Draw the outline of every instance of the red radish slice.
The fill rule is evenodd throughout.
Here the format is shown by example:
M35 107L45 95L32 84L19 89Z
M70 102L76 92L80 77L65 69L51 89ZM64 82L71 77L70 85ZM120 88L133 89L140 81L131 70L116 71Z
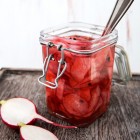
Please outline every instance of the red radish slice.
M25 124L30 124L33 120L38 119L40 119L46 122L55 126L57 126L65 128L78 128L74 126L66 126L59 124L56 123L49 120L38 114L37 113L36 107L30 100L23 98L13 98L11 99L10 99L3 103L1 103L2 105L1 110L0 114L1 113L2 120L9 126L14 127L20 127L17 125L21 122Z
M100 97L100 88L97 86L96 88L91 90L91 98L88 110L88 112L94 111L96 107Z
M61 101L63 99L63 95L65 83L65 80L63 79L59 79L58 84L59 85L56 90L56 94L57 98Z
M71 74L74 80L78 82L81 82L84 78L86 74L89 70L91 65L90 64L90 58L88 57L83 58L85 57L81 58L83 57L76 57L74 64L72 66L71 70Z
M89 117L97 111L98 111L99 107L100 109L103 104L103 101L101 97L100 98L98 102L96 107L94 108L96 109L90 112L83 116L85 117Z
M95 69L99 71L102 70L102 69L105 64L107 55L110 49L111 48L107 47L97 52L95 56L95 59L91 59L91 62L94 66L91 67L95 67Z
M57 74L58 66L58 61L56 60L51 60L49 66L48 65L48 70L49 70L54 74L56 75Z
M23 125L20 129L20 136L21 140L58 140L58 139L54 134L49 131L39 127L30 125Z
M90 91L90 89L88 87L86 88L79 89L78 93L80 97L84 99L85 101L89 102L91 98Z
M106 57L106 61L104 67L113 67L114 61L114 56L115 52L114 54L115 50L115 47L110 47L110 49Z
M46 80L50 82L54 82L56 77L56 75L50 70L49 69L46 75Z
M84 117L89 117L90 116L99 109L99 106L100 108L103 103L102 98L100 96L100 91L99 87L94 88L96 89L92 89L91 94L91 98L88 110L88 113L85 114Z
M87 113L88 109L88 103L86 101L76 94L70 94L66 96L63 98L63 104L68 113L72 114L76 116L81 116Z
M75 88L77 86L78 82L77 82L70 77L69 79L69 83L72 88Z

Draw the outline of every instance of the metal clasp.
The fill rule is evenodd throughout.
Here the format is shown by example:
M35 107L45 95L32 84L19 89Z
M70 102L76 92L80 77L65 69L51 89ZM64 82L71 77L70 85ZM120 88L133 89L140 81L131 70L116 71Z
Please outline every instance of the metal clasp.
M53 44L51 44L51 46L49 46L50 44L50 41L47 46L48 46L47 50L47 56L44 61L43 66L42 75L38 78L38 82L43 85L52 89L54 89L58 87L58 81L61 76L62 76L66 69L67 65L65 61L64 60L64 50L63 50L61 45L61 50L60 49L60 44L59 47L55 45ZM57 71L57 75L54 81L54 83L47 80L46 77L47 72L49 65L50 62L53 58L53 54L49 54L49 47L54 47L55 46L56 46L59 51L61 51L61 58L58 62L59 63ZM64 65L63 69L61 71L61 66ZM45 82L42 81L42 79L45 79Z

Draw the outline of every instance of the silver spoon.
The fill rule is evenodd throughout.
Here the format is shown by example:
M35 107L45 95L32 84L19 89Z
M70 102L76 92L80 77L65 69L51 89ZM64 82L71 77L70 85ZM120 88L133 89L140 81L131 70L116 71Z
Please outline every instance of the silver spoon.
M117 1L114 8L112 13L103 32L102 36L103 36L110 33L110 32L114 30L114 29L117 25L121 19L125 14L133 2L135 0L117 0Z

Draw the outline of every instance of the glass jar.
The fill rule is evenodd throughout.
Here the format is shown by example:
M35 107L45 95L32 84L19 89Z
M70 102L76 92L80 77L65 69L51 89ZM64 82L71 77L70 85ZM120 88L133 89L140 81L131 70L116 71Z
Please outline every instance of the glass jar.
M42 46L43 60L44 62L43 75L39 77L39 82L46 86L46 95L47 105L49 112L55 116L67 121L68 122L79 127L83 127L88 125L92 123L104 113L105 113L108 107L110 99L110 93L112 82L113 68L115 53L115 49L116 47L116 63L120 76L117 80L117 82L125 84L131 77L131 74L126 54L124 50L120 47L116 45L118 37L116 30L109 34L105 36L101 36L104 29L105 28L101 26L75 22L72 22L65 25L59 27L53 28L48 29L41 31L40 42Z

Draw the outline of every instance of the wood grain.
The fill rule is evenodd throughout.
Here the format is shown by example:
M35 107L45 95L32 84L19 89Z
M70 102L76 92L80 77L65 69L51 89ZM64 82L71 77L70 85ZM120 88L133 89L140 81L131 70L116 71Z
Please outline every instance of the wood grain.
M69 129L65 129L53 126L45 123L41 121L36 121L35 125L45 128L52 132L61 140L140 140L140 76L136 76L129 82L127 86L116 86L118 85L112 87L112 92L110 104L108 111L100 118L87 128ZM33 101L36 105L40 114L50 119L59 123L66 124L67 123L56 118L48 114L45 102L45 91L43 86L38 83L37 79L41 72L37 71L18 71L4 70L0 72L0 100L20 96L27 98ZM19 140L19 132L10 128L3 124L0 119L0 140Z

